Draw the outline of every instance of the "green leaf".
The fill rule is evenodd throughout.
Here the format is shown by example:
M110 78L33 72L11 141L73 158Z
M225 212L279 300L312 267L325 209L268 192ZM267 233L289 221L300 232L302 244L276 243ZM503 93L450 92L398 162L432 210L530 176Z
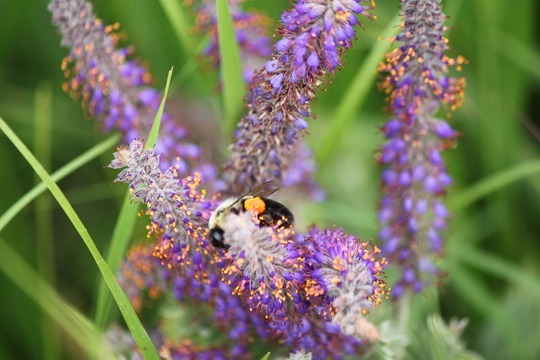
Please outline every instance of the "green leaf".
M502 170L483 179L450 197L448 200L448 206L453 212L458 211L480 199L489 195L513 183L534 175L540 174L540 161L535 160L516 165L508 169Z
M128 190L124 199L120 213L114 229L106 259L111 272L115 274L118 270L131 240L131 235L137 218L137 214L139 207L137 204L131 204L130 197L130 191ZM107 322L111 311L112 300L106 284L102 278L99 285L97 298L96 313L96 326L100 329L105 328ZM168 73L167 81L161 103L155 118L147 140L145 144L145 148L153 147L157 141L162 118L172 76L173 68L171 68Z
M488 0L470 2L474 12L475 29L471 33L474 42L469 52L471 56L470 66L476 73L474 80L474 93L468 95L475 96L474 105L478 110L474 117L477 125L471 134L476 133L477 138L474 148L477 158L472 158L477 169L489 174L512 167L521 157L518 152L508 149L518 149L528 142L526 135L513 112L527 106L526 100L529 96L528 82L530 81L517 66L510 64L504 59L494 54L492 49L503 44L495 29L500 28L507 32L522 32L521 28L531 20L531 7L527 6L528 0L521 0L519 10L510 12L502 7L492 6L493 2ZM513 251L515 241L516 221L515 201L510 191L502 191L495 196L486 198L486 203L491 219L499 234L497 248L505 252ZM499 25L504 21L515 25L508 27Z
M223 102L225 119L224 127L226 135L230 136L236 125L238 116L242 107L245 88L242 75L242 68L238 46L229 9L227 0L217 0L218 35L220 58Z
M476 360L480 360L483 358L471 351L467 350L463 342L460 338L463 331L468 321L466 319L459 321L452 319L447 325L440 314L436 313L429 316L427 320L427 331L421 332L420 336L419 343L423 344L423 353L429 353L428 358L433 359Z
M391 46L391 41L385 40L396 35L400 29L398 25L400 21L399 13L393 18L385 29L382 35L383 40L376 43L357 72L343 96L342 99L335 109L334 115L327 132L320 142L315 148L315 156L322 168L332 157L336 148L335 144L338 143L351 124L355 119L354 112L362 106L378 75L375 70L378 64L383 58L385 54Z
M100 345L101 341L101 335L88 319L60 297L57 292L32 269L4 240L0 238L0 268L2 272L25 292L31 299L35 301L52 320L83 349L89 354L95 354L101 359L116 359L113 355Z
M58 186L29 150L8 126L2 118L0 118L0 128L6 135L19 151L46 185L60 205L68 217L83 240L89 250L114 297L130 331L140 349L141 353L145 358L152 359L159 359L158 354L151 341L148 335L137 316L127 297L120 287L110 269L97 248L84 225Z
M445 22L446 27L448 28L452 28L457 19L463 4L463 0L455 0L451 2L447 2L444 6L444 11L447 16L447 20Z

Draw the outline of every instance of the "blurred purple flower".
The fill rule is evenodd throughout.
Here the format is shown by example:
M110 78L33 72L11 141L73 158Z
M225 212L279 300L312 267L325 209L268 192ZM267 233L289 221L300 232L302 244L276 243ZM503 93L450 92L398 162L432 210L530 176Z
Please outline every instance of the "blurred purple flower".
M124 134L126 144L138 137L147 137L161 101L161 94L150 86L152 79L147 69L134 60L129 60L133 49L118 47L120 37L115 31L119 28L118 24L106 26L94 15L91 3L81 0L51 0L48 8L52 15L52 23L57 26L62 37L61 44L71 49L70 54L64 59L62 66L67 80L64 84L64 90L76 99L80 99L87 113L100 121L104 131L115 129ZM180 170L185 174L189 172L188 160L197 160L200 155L200 149L195 145L186 141L187 131L168 115L164 113L156 150L166 156L161 162L162 170L166 170L177 157L181 157Z
M314 360L336 359L337 360L347 358L347 356L361 355L369 348L362 340L342 332L339 325L333 323L325 320L312 312L308 314L297 318L290 322L289 327L282 331L282 342L294 351L299 351L310 352Z
M386 62L379 67L384 76L381 86L389 95L388 106L393 117L381 128L387 140L380 151L379 162L384 168L381 175L383 192L380 204L379 220L382 224L380 235L383 242L382 249L390 264L398 264L402 269L402 277L392 291L395 297L400 297L408 287L418 292L434 281L439 271L433 260L442 254L442 232L446 227L448 212L440 200L451 182L440 153L451 146L458 134L443 120L434 117L440 105L453 110L461 104L463 96L464 79L448 78L447 73L452 66L460 69L465 60L461 57L451 59L444 54L448 47L444 36L445 28L443 24L446 17L442 12L440 0L403 0L402 5L402 31L395 39L403 44L387 55Z
M191 346L188 339L182 339L180 343L161 340L155 342L156 346L165 346L172 351L178 352L183 349L185 358L192 359L204 358L208 355L211 360L220 353L219 358L232 358L247 359L251 358L246 348L251 342L255 333L260 341L269 338L270 333L265 321L258 313L250 311L245 305L240 298L232 294L232 288L220 280L220 269L207 264L207 275L203 278L195 276L194 269L187 260L183 265L173 267L162 263L159 257L155 257L154 245L136 245L131 248L126 259L122 265L118 277L118 281L130 299L135 309L140 312L143 307L143 299L149 302L158 300L170 292L183 306L187 306L195 319L210 319L209 314L214 321L214 328L206 331L218 331L226 335L227 341L223 342L220 348L209 349L199 346ZM195 331L201 330L195 327Z
M182 342L178 343L167 340L159 347L160 356L165 359L178 360L222 360L234 358L236 356L223 349L217 348L206 348L195 345L191 340L183 340ZM244 356L238 356L237 358L241 360L244 359L249 359Z
M285 190L294 186L294 193L298 195L298 191L302 191L303 194L307 194L315 202L323 201L325 197L325 193L316 182L314 178L314 174L317 169L316 163L313 157L313 152L304 141L297 141L293 148L289 167L283 174L282 185L284 186ZM305 120L301 119L300 120L305 123Z
M172 341L164 337L160 330L155 330L151 332L151 338L162 359L177 360L197 360L201 359L216 360L223 360L232 358L243 359L250 359L243 356L235 357L238 355L230 351L214 347L209 348L196 345L190 339L184 339L180 341ZM117 359L143 360L143 357L138 348L130 332L117 326L112 326L107 331L105 335L105 341L108 346Z
M117 278L120 285L130 300L135 310L139 313L143 307L143 300L146 296L154 300L160 297L166 290L168 275L166 269L156 265L158 261L152 254L152 250L153 246L140 244L131 247L118 273Z
M226 164L225 178L234 192L240 194L268 180L282 181L287 170L290 166L292 150L307 125L306 119L311 116L310 103L315 96L315 91L327 74L335 71L340 64L340 56L350 47L355 36L354 25L358 24L357 14L372 19L371 6L362 6L363 0L337 0L330 2L320 0L298 1L292 10L283 13L281 18L282 24L278 29L278 35L282 37L276 44L271 60L256 72L247 97L247 105L249 112L241 119L234 136L234 142L231 146L231 160Z

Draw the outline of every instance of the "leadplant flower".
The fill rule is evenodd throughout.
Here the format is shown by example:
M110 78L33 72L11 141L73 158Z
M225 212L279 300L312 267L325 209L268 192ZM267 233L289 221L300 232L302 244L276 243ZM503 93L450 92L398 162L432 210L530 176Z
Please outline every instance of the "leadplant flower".
M443 24L446 18L441 9L440 0L402 0L402 31L394 40L401 42L400 46L387 55L385 63L379 67L384 76L381 85L388 94L388 107L393 117L381 128L387 140L380 151L379 162L383 167L382 176L383 195L380 204L379 219L383 227L379 235L384 243L382 248L390 263L399 264L402 270L401 278L393 290L393 296L400 297L407 287L419 291L432 282L439 271L434 261L443 252L442 233L447 226L448 212L441 200L451 182L440 153L452 146L457 134L445 121L435 116L440 107L448 111L453 110L462 103L464 80L449 77L448 73L453 66L459 70L464 61L463 57L451 58L445 55L448 45L444 36L445 28Z
M316 90L329 74L333 73L341 63L340 56L350 47L355 36L354 26L358 24L358 14L372 20L371 6L363 6L364 0L309 0L297 2L291 11L283 12L281 19L282 23L277 32L281 39L276 43L272 57L263 67L256 71L247 98L248 113L240 120L234 136L234 141L230 148L232 157L226 165L225 177L229 185L236 193L240 194L268 180L282 181L284 174L289 167L293 147L299 140L303 131L308 125L306 120L311 116L310 102L314 99Z
M248 89L245 114L239 121L222 175L215 166L199 163L200 148L188 141L187 131L165 113L157 146L146 149L144 143L161 100L147 69L132 58L133 48L121 48L117 25L106 26L94 15L91 3L81 0L51 0L49 7L69 54L61 65L66 75L65 91L81 101L88 115L97 119L105 131L115 129L123 133L128 144L119 146L109 167L120 171L115 181L129 185L132 201L143 204L148 220L146 241L131 248L117 277L136 310L143 314L148 302L164 299L189 315L179 339L158 328L149 332L161 356L168 359L251 359L256 351L269 349L289 359L338 359L361 355L382 337L369 315L389 293L383 275L387 262L377 247L336 227L324 228L313 226L303 233L292 227L261 223L259 215L246 207L236 208L219 220L226 249L210 245L208 219L227 194L240 195L271 179L285 188L301 184L317 200L323 196L311 177L316 167L310 151L302 141L318 88L342 67L342 56L354 43L359 18L373 19L374 2L367 0L296 0L291 10L283 12L272 52L264 28L268 23L266 16L241 10L242 0L229 0L236 40L241 49ZM381 129L387 140L376 157L382 168L382 195L379 212L381 248L389 263L398 264L403 272L392 293L399 298L408 287L420 292L440 273L435 263L443 250L442 234L448 222L448 211L441 201L451 181L442 159L442 152L453 145L458 133L436 115L439 110L452 111L462 103L464 80L452 78L447 73L465 62L462 57L450 58L444 54L448 49L440 0L402 0L402 32L394 39L401 44L390 53L379 69L384 75L380 85L388 95L388 109L392 117ZM208 34L210 42L204 53L217 68L220 62L215 2L202 0L196 18L196 32ZM116 343L119 356L141 358L130 336L120 329L111 329L109 338Z
M365 350L365 344L374 340L368 332L359 330L358 324L365 324L364 315L378 304L385 293L381 272L385 261L374 257L378 250L338 230L313 230L306 235L295 234L294 229L268 226L260 228L257 217L247 211L237 215L232 212L223 225L225 243L230 246L226 252L208 244L206 222L209 214L216 206L215 199L206 200L204 190L199 190L199 178L195 175L181 179L173 167L164 173L160 170L159 159L151 149L143 150L143 142L137 138L128 147L120 146L110 167L123 169L118 176L117 181L129 183L134 200L146 203L146 213L152 221L148 229L157 240L153 252L159 271L148 271L147 274L161 274L163 282L152 281L156 283L168 283L177 299L182 302L207 303L213 310L213 318L217 327L223 330L235 345L230 351L242 353L255 334L258 339L283 344L292 351L312 351L315 359L339 358L344 354L358 354ZM126 264L123 269L146 269L147 257L131 256L135 260L144 264ZM140 284L150 282L138 280Z
M188 341L173 345L167 338L159 337L160 351L168 356L179 354L195 357L245 357L254 336L261 341L278 342L294 353L312 353L313 358L339 358L345 354L360 354L374 337L359 329L368 322L363 316L378 303L385 292L381 274L385 262L374 258L375 250L340 231L315 229L306 235L296 234L294 229L261 226L250 212L231 216L223 226L228 250L216 249L209 244L207 220L218 204L219 193L207 199L198 173L186 176L186 157L167 148L145 149L143 140L135 137L140 121L139 103L125 102L134 98L143 82L125 84L122 70L128 53L116 50L117 39L112 32L104 30L88 2L53 2L50 7L65 39L64 44L74 49L67 61L75 63L76 79L71 85L76 92L80 81L85 85L80 93L92 116L107 115L105 124L115 124L135 138L128 146L120 146L110 167L121 170L116 180L130 185L132 200L146 205L145 213L149 216L148 235L157 241L152 247L135 248L122 268L121 282L140 310L142 291L149 290L151 297L157 297L168 291L180 302L189 305L204 303L208 305L216 327L226 334L229 343L218 348L199 346ZM284 13L279 33L282 37L270 61L256 73L250 93L249 113L240 123L226 175L237 174L248 169L239 182L234 182L233 191L246 189L270 177L292 183L299 182L311 169L297 169L284 178L293 148L298 145L300 158L307 156L298 141L300 132L307 126L305 119L310 116L310 102L321 79L340 65L340 55L351 46L358 14L371 18L370 9L352 1L339 0L329 3L318 1L298 3L292 11ZM243 142L253 129L257 132L253 143L258 152L244 162L245 168L231 165L237 158L234 149L245 151ZM156 152L164 152L163 158L181 155L175 162L164 162ZM147 74L133 62L136 71L128 74ZM248 129L244 126L247 118L252 125L262 124ZM269 166L257 162L267 158L271 160ZM163 144L171 144L171 139L166 138ZM119 95L103 97L116 91ZM85 70L95 65L97 70ZM241 128L249 132L241 135ZM228 176L229 185L234 179ZM273 145L272 149L261 147Z
M153 234L158 237L159 241L155 246L154 255L160 259L163 264L169 267L180 266L195 282L208 277L208 268L212 266L214 253L213 248L209 248L206 223L212 208L212 203L205 200L205 192L198 189L200 182L200 176L196 174L181 179L175 165L163 173L159 166L159 157L153 153L153 149L144 150L142 140L136 139L128 146L121 146L114 155L115 159L111 162L110 168L123 169L119 174L116 181L129 184L133 200L144 203L151 222L148 226L149 236Z
M259 220L249 212L238 215L232 215L224 225L225 241L230 247L226 255L223 259L223 271L227 283L234 286L233 294L245 297L250 308L260 312L271 322L283 326L287 326L288 316L295 312L305 313L307 306L301 297L300 290L303 280L302 265L289 249L292 245L294 233L291 229L284 229L272 227L259 227Z
M321 230L314 227L306 236L304 240L309 250L305 256L305 260L308 265L305 283L307 296L312 303L317 305L317 312L325 318L330 319L341 327L343 332L367 340L372 340L378 337L375 327L365 320L365 315L378 304L387 293L385 283L380 276L383 268L386 264L385 259L378 259L376 255L380 252L378 248L368 243L361 242L354 236L346 235L342 229L329 229Z
M92 3L82 0L51 0L48 8L52 15L52 21L62 37L61 44L71 50L62 63L62 69L67 79L64 85L64 90L81 102L88 115L98 120L103 131L117 130L124 134L126 144L138 137L147 137L161 101L161 94L151 86L153 80L147 69L137 61L131 59L133 47L119 47L121 38L118 32L118 24L107 26L94 15ZM182 173L187 174L190 170L190 162L196 161L201 156L199 147L187 141L187 131L167 114L164 114L159 138L156 148L164 155L160 165L166 170L178 156L183 160L177 164Z

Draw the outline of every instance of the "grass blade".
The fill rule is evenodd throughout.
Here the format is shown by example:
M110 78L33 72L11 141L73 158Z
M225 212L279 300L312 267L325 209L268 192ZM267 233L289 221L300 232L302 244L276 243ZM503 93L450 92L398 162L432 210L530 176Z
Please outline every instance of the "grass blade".
M540 279L536 278L516 264L510 263L494 255L479 251L469 246L459 246L455 245L449 247L449 254L454 261L459 261L465 263L470 266L481 270L492 275L497 276L505 280L509 283L515 285L520 285L524 288L540 296Z
M193 38L190 34L190 31L192 24L186 14L182 5L180 5L180 1L174 0L159 0L169 21L176 35L184 49L193 61L195 55L194 51L195 45Z
M537 65L540 61L540 53L534 48L514 37L506 34L501 31L497 31L497 38L501 41L496 44L497 45L492 47L492 50L498 53L498 55L503 56L517 65L526 71L536 79L536 81L540 81L540 69Z
M177 78L173 80L173 89L177 89L189 77L193 75L195 81L191 84L206 93L210 92L210 84L214 81L209 82L203 68L202 68L198 57L205 45L204 41L201 41L197 44L192 34L193 22L189 21L191 14L187 14L183 5L177 0L160 0L161 5L165 13L182 48L187 55L182 69Z
M51 179L56 182L64 178L76 170L104 153L116 144L117 144L120 139L120 135L114 135L101 142L63 166L51 175ZM47 190L47 186L43 183L40 183L33 188L23 196L6 211L0 218L0 231L26 206L46 190Z
M36 215L35 222L36 233L40 234L39 241L35 242L36 252L37 272L43 276L44 280L54 287L56 278L54 267L55 262L53 228L53 218L50 209L52 201L50 194L46 194L36 199L35 206ZM37 157L46 169L51 169L51 148L52 100L52 93L50 85L46 83L42 83L38 87L35 94L34 137L34 151ZM41 321L43 352L43 360L52 360L60 358L60 338L56 327L47 316L43 315ZM37 183L40 183L40 179L36 176ZM38 291L37 296L42 296Z
M139 206L131 203L129 189L123 201L123 203L111 240L106 259L111 272L115 274L119 268L130 242L132 231L136 221ZM111 311L112 303L112 299L107 289L107 285L101 277L98 289L96 312L96 326L100 329L106 328L105 327ZM162 118L172 76L173 68L171 68L168 73L167 80L163 96L147 140L145 144L145 148L153 147L157 141Z
M453 211L458 211L480 199L505 187L513 183L534 175L540 174L540 161L534 160L511 167L511 168L500 171L481 180L456 194L448 199L449 208Z
M343 96L341 101L337 106L332 121L328 130L315 149L315 156L318 161L319 166L324 166L331 158L336 148L335 144L339 142L344 133L355 119L354 112L362 105L366 98L368 93L372 88L378 75L375 69L390 47L392 43L386 39L394 36L401 30L398 26L400 21L400 17L398 13L389 23L382 35L383 40L377 42L374 46L357 72Z
M121 264L124 255L128 248L136 221L139 208L136 204L131 204L130 197L130 192L128 191L123 201L119 216L115 226L107 254L106 259L108 265L112 273L116 274ZM95 320L96 327L101 330L106 327L112 308L113 300L109 291L106 283L101 276L98 289Z
M100 334L88 319L87 319L69 304L64 301L50 285L39 276L4 240L0 238L0 268L3 273L26 293L31 299L35 301L52 320L83 349L89 354L93 354L97 351L100 359L115 359L113 355L107 352L105 348L95 345L100 343L101 339ZM36 287L39 291L39 296L36 290Z
M151 129L146 142L145 147L147 149L154 146L156 143L159 135L159 131L163 114L166 101L168 94L169 89L173 70L172 66L168 73L166 84L162 100L159 107L157 112Z
M519 343L515 326L500 304L496 299L496 296L486 288L485 283L479 279L471 272L467 270L464 266L455 263L448 267L452 269L450 280L453 288L459 293L460 297L470 305L476 309L477 313L482 315L491 322L495 324L505 336L514 350L517 358L523 358L517 355L519 346L514 345Z
M84 225L58 186L29 150L8 126L2 118L0 118L0 128L15 146L32 167L38 175L47 186L62 208L83 240L89 250L114 297L130 331L145 359L159 359L158 354L151 341L147 333L137 316L127 297L120 287L111 271L93 241Z
M225 120L224 125L225 135L230 137L236 125L238 116L242 107L245 89L245 85L243 79L240 55L227 0L217 0L218 35L220 58L220 69L222 85L222 91Z

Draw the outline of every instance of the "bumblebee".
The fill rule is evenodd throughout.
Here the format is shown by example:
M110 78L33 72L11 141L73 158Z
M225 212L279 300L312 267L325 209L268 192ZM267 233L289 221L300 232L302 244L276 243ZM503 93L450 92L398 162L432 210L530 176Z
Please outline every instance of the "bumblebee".
M278 226L278 228L289 228L293 226L294 218L292 213L282 204L274 200L267 198L279 189L272 186L273 181L268 181L259 185L246 194L238 198L230 198L222 202L215 210L210 217L209 222L209 229L210 239L213 246L226 249L230 247L224 241L224 231L222 227L231 213L237 214L247 211L254 211L257 215L260 227L267 226Z

